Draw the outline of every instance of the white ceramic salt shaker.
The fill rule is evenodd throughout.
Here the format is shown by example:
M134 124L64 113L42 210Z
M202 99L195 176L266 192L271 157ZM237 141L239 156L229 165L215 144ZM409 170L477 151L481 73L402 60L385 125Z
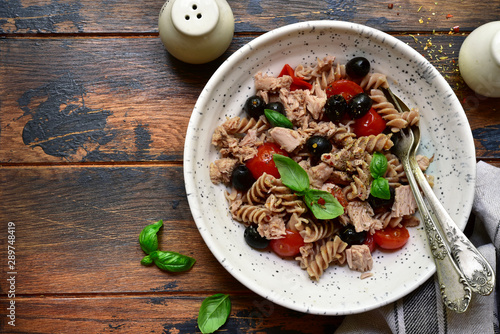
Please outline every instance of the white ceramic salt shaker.
M231 9L226 0L167 0L160 11L158 25L161 40L168 52L176 58L187 63L200 64L209 62L217 58L225 52L231 43L234 33L234 17Z
M483 25L474 30L465 40L461 47L459 55L459 68L462 76L467 85L478 94L489 97L500 97L500 21L495 21Z

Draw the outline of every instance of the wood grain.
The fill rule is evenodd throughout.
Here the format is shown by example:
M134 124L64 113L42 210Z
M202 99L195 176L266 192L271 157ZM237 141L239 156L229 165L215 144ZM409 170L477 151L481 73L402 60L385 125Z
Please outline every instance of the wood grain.
M84 296L70 297L58 296L47 298L43 297L21 297L16 300L16 327L11 327L5 323L10 320L4 316L0 320L0 329L8 329L10 333L108 333L162 333L167 334L190 333L200 333L197 323L198 312L201 303L209 294L174 296L159 292L145 295L131 296L116 295L110 296ZM240 295L230 295L232 307L228 320L218 332L223 333L272 333L295 334L333 333L342 320L342 317L318 316L291 311L268 301L252 293ZM3 309L7 308L7 301L0 298L0 305Z
M12 80L0 82L1 116L2 162L130 161L178 161L182 159L184 136L192 109L201 90L222 59L207 66L188 66L170 57L157 38L134 39L107 38L103 39L38 39L0 40L2 50L0 62L0 75ZM101 64L102 68L94 65Z
M0 83L0 142L0 161L4 163L32 163L164 161L181 161L183 151L184 137L193 106L200 92L216 68L230 54L249 41L251 37L236 38L224 56L208 65L187 65L169 56L157 38L33 39L0 39L0 48L6 52L0 53L0 76L11 79ZM443 74L463 104L478 145L478 158L500 158L500 153L499 128L498 99L488 99L473 93L463 82L458 70L458 52L465 35L430 34L426 35L396 35L420 52Z
M257 1L259 0L243 1L228 0L235 18L235 32L265 32L287 24L311 20L340 20L364 24L385 31L413 31L417 32L448 31L458 25L461 31L469 31L482 24L496 20L500 15L500 7L498 3L488 3L488 10L477 10L478 3L473 1L450 2L429 0L415 1L351 1L343 0L339 1L323 0L313 1L287 0ZM108 33L148 34L157 32L158 14L164 2L148 0L132 2L123 0L118 1L64 0L54 3L49 1L27 0L2 0L0 8L0 33L11 34ZM277 11L285 6L286 10ZM393 8L389 8L392 2Z
M218 292L230 294L233 307L229 319L219 332L243 333L333 333L344 318L297 313L272 303L253 293L237 281L219 264L201 238L189 210L183 180L182 163L185 134L192 109L203 87L220 64L244 44L268 31L284 25L309 20L342 20L363 24L388 32L416 49L441 72L463 105L474 136L477 158L500 167L500 125L499 100L476 95L463 83L458 66L458 55L462 42L475 27L500 18L500 5L498 1L480 5L472 1L447 2L431 0L394 2L378 1L227 0L235 16L235 35L229 50L216 61L203 65L187 65L171 57L158 39L157 19L163 1L25 0L0 0L0 223L3 227L0 231L0 308L0 332L19 333L196 333L199 306L205 297ZM139 264L144 254L138 243L138 236L143 227L160 219L165 222L159 234L161 250L174 250L193 257L198 261L189 272L173 274ZM16 328L7 324L6 310L9 304L7 274L7 236L5 224L10 221L16 223Z
M15 222L16 226L16 267L19 273L17 293L22 294L72 294L108 292L193 291L207 291L222 290L234 292L246 290L229 275L212 255L202 239L191 217L183 184L182 167L144 167L52 168L48 167L3 169L0 174L1 182L0 209L2 220ZM138 236L143 227L161 219L165 220L160 235L160 249L175 251L196 258L197 264L187 273L173 274L161 271L156 266L144 267L139 262L145 255L138 244ZM2 277L7 277L8 266L0 266ZM0 258L5 259L7 247L1 247ZM0 287L6 291L8 281L1 280Z

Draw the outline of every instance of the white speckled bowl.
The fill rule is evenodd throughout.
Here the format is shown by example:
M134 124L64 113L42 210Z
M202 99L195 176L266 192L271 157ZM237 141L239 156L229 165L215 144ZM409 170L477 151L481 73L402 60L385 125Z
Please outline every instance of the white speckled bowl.
M375 251L374 256L373 277L361 280L360 273L351 271L346 267L334 266L326 270L319 282L313 282L294 260L284 260L270 252L260 252L250 248L243 239L244 226L230 218L223 186L214 186L209 180L209 164L218 158L218 151L210 144L213 130L228 117L242 114L242 106L246 98L254 94L253 76L258 70L277 75L284 64L315 63L317 56L334 55L341 64L355 56L364 56L372 61L372 70L386 74L394 92L406 101L409 106L418 107L422 116L421 122L422 136L421 152L435 158L428 172L436 177L434 191L460 227L464 228L472 206L475 180L475 151L471 131L465 114L454 93L445 80L425 58L403 42L375 29L352 23L333 21L313 21L289 25L266 33L244 46L227 59L214 74L203 90L194 108L187 131L184 155L184 174L187 194L192 214L200 232L209 248L225 269L251 290L275 303L297 311L328 315L340 315L363 312L392 302L408 294L433 275L435 269L423 227L410 229L411 238L403 249L395 252Z

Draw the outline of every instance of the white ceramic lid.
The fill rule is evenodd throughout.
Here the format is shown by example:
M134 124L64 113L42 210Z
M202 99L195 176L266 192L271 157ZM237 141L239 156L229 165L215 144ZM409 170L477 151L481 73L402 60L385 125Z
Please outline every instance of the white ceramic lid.
M171 12L172 22L177 30L189 36L199 36L207 34L215 28L219 19L219 8L215 0L196 0L192 1L174 1Z

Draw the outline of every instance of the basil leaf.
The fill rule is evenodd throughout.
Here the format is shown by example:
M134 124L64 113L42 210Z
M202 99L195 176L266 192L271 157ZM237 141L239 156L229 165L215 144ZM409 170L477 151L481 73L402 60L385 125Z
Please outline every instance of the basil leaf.
M379 152L374 152L370 165L370 170L371 176L375 179L380 178L378 177L383 177L388 167L388 162L386 156Z
M382 199L390 199L390 192L388 180L382 177L380 177L373 180L372 183L370 191L371 195Z
M153 262L153 260L150 255L146 255L141 261L141 264L147 266L151 265Z
M229 316L231 309L231 303L228 295L219 293L206 298L202 303L199 312L198 318L197 320L198 326L202 333L212 333L221 327L227 320Z
M159 221L153 224L146 226L141 232L139 238L139 242L142 249L145 253L149 254L154 251L158 250L158 244L157 233L163 224L163 220L159 220Z
M308 207L312 212L317 219L332 219L338 217L344 213L344 208L332 194L328 192L316 189L309 189L304 195L304 201Z
M269 109L265 109L264 112L266 117L273 127L282 127L286 128L293 129L293 125L291 121L285 116L279 112Z
M296 162L290 158L278 154L274 154L273 159L278 170L283 184L292 190L301 194L305 191L309 189L309 177L306 171Z
M160 251L158 250L151 253L150 256L158 267L163 270L173 272L180 272L189 270L195 263L195 259L175 252L165 251Z

